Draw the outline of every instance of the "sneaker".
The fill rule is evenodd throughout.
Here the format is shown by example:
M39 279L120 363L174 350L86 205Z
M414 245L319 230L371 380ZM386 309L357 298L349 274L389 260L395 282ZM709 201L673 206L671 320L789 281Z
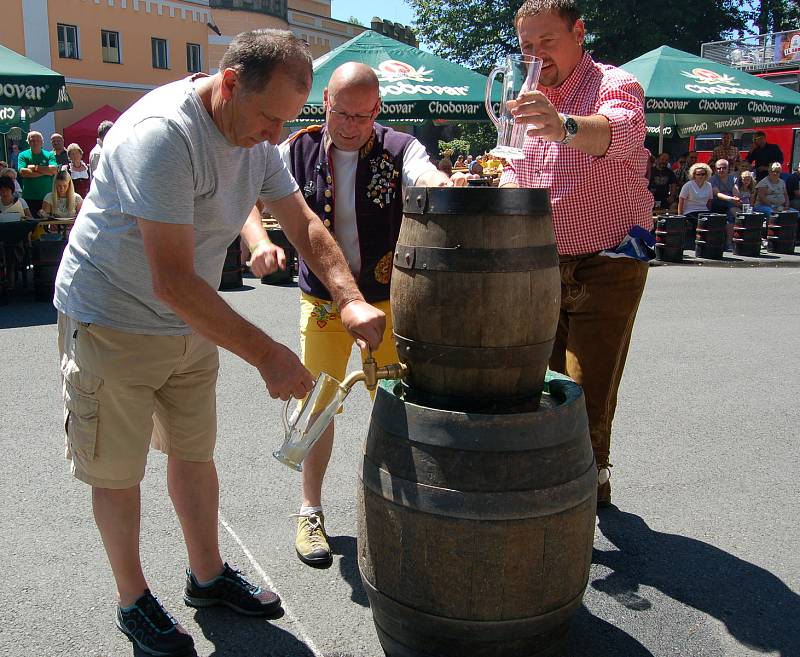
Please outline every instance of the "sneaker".
M598 467L598 479L597 502L597 508L606 508L611 506L610 468L613 467L610 464Z
M297 554L301 561L312 566L323 566L332 564L332 555L324 525L324 515L322 511L304 515L298 515L298 524L295 545Z
M192 638L186 631L163 607L157 597L148 590L131 606L124 609L117 605L116 614L116 625L143 653L159 657L168 657L189 654L194 654L194 643Z
M186 604L193 607L226 606L243 615L256 616L266 616L274 613L280 608L281 602L279 596L273 592L252 584L237 570L233 569L225 562L223 572L208 584L200 585L190 569L186 571L187 577L184 598Z

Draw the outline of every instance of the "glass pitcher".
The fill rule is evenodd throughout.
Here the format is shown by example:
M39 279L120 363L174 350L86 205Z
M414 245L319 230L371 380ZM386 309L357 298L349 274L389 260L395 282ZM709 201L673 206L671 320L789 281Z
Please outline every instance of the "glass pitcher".
M520 94L537 88L543 59L530 55L508 55L503 66L494 67L487 80L485 103L487 114L496 127L498 134L497 145L489 154L506 159L523 159L523 145L528 124L515 122L514 118L507 106L508 100L516 100ZM493 111L491 95L494 80L501 72L503 76L502 94L499 116Z
M280 448L273 452L273 456L281 462L298 471L302 471L302 461L325 430L349 393L350 389L343 386L338 380L323 371L318 377L312 389L298 405L298 400L291 398L286 402L283 413L284 441ZM295 405L294 410L289 417L291 405Z

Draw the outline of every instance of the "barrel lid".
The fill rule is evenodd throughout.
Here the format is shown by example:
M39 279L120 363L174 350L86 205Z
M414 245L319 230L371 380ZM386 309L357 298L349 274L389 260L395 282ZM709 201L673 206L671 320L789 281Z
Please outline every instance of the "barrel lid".
M551 211L548 190L543 188L492 188L470 187L409 187L404 190L404 214L473 214L518 215L547 213Z

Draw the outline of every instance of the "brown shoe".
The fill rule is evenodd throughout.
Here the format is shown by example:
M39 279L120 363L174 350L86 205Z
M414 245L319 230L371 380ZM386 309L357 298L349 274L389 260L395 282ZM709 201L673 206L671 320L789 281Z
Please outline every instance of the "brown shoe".
M613 467L609 464L601 466L598 466L598 479L597 502L597 508L607 508L611 506L610 468Z

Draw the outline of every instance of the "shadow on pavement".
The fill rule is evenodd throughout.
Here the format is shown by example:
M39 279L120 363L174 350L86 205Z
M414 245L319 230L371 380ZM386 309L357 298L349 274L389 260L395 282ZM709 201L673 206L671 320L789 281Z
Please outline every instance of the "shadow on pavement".
M705 613L724 623L729 633L741 643L762 652L776 653L782 657L794 657L800 644L800 597L772 573L709 544L692 538L652 530L640 516L611 509L598 513L600 532L618 548L613 551L594 550L593 561L615 571L606 577L592 582L592 587L609 595L629 609L641 612L651 605L638 591L641 585L653 587L675 600Z
M44 325L53 325L57 323L57 311L51 303L12 299L7 305L0 306L0 329L30 327Z
M269 619L241 616L228 609L216 608L212 609L200 609L195 612L194 620L201 629L206 639L215 647L208 657L284 657L288 655L295 657L314 657L314 653L306 645L292 634L270 623Z
M653 657L652 653L634 638L616 626L593 615L582 605L573 620L565 650L564 655L571 657L585 657L591 655L591 657Z
M369 603L366 593L363 587L358 567L357 554L357 542L355 537L343 535L341 536L329 537L329 543L334 554L340 554L342 557L339 563L340 572L343 578L351 586L351 594L350 599L357 604L363 607L368 607Z

